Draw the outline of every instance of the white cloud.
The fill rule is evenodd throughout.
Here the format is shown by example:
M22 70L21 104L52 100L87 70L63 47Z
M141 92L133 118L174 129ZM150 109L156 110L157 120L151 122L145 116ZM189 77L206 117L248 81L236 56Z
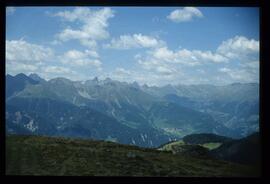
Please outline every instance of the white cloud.
M66 28L56 36L62 41L66 41L76 39L74 40L79 40L82 45L92 48L96 46L97 45L96 41L105 39L109 37L109 33L106 29L108 26L108 20L113 17L114 17L114 11L113 11L109 8L105 8L95 11L85 7L78 7L80 8L76 8L72 11L64 11L56 13L54 16L60 17L65 21L72 22L77 21L81 23L82 24L80 28L78 29Z
M222 44L217 48L217 52L224 55L229 58L239 58L237 59L245 58L250 54L255 54L259 52L259 41L257 41L253 39L249 39L243 36L235 36L235 37L222 42Z
M244 63L244 59L240 62L220 52L219 53L217 48L216 51L204 50L192 50L181 48L174 50L169 49L167 46L163 46L150 48L143 53L138 53L133 57L137 61L138 67L136 70L129 70L118 68L111 76L117 80L128 81L136 81L141 84L146 83L152 85L179 84L179 83L186 84L210 84L208 83L217 84L227 84L235 82L259 82L259 67L258 56L255 56L256 60L252 60L252 57L247 56ZM259 49L251 49L250 53L257 52ZM253 48L252 46L247 48Z
M97 47L97 42L94 40L85 39L81 39L80 41L81 45L82 45L89 48L93 48L93 49Z
M228 59L220 54L216 53L212 53L211 51L205 51L196 50L192 51L195 56L196 57L200 60L206 61L210 61L215 63L219 63L228 62Z
M138 64L144 69L148 71L152 72L159 75L171 75L175 73L177 73L177 66L171 63L166 63L160 60L152 59L154 58L149 58L149 60L138 60Z
M32 72L36 72L38 70L38 66L37 66L33 64L26 64L18 62L10 61L12 62L7 62L6 65L7 73L12 74L24 73L28 74Z
M102 73L99 77L100 79L104 79L108 77L113 79L114 80L129 82L130 82L134 81L136 77L139 73L136 73L136 71L127 70L127 69L120 67L116 67L118 68L114 68L116 69L110 72L104 73Z
M253 40L249 40L242 36L237 36L223 42L222 43L215 52L210 51L194 50L190 50L183 48L175 50L171 50L165 46L157 48L152 49L146 52L145 55L140 55L135 58L140 67L145 70L155 73L155 74L176 76L180 73L184 71L190 71L189 67L197 67L193 70L203 69L206 67L212 67L220 65L229 64L233 61L236 65L234 70L227 67L225 67L218 69L218 72L222 73L228 77L229 77L231 81L247 81L249 80L254 81L259 75L259 62L254 61L252 57L249 57L249 54L254 54L258 53L259 49L259 42ZM236 55L242 58L241 62L237 64L240 61L234 60ZM201 76L206 74L206 72L197 72L197 74ZM234 57L231 57L232 53L235 55ZM258 55L254 57L258 59ZM196 78L190 76L192 79ZM228 53L224 52L227 51Z
M103 78L109 77L115 80L123 81L128 82L133 82L135 81L142 85L144 84L157 85L165 84L169 82L173 81L174 76L169 74L164 74L152 72L147 72L140 70L141 71L135 70L129 70L119 67L117 67L113 72L105 74L104 74L100 77ZM164 72L166 71L162 71L160 72Z
M131 75L131 71L125 69L120 67L117 67L115 70L115 74L122 75Z
M29 43L23 40L6 40L6 59L9 63L9 61L17 62L34 63L47 61L51 60L54 56L54 53L52 49L40 45Z
M7 15L11 15L15 13L16 10L15 7L6 7L6 13Z
M224 67L219 69L220 72L225 74L225 75L229 76L229 81L234 82L259 82L259 75L258 70L253 71L251 70L239 68L228 68ZM223 76L223 81L225 77L226 79L226 76Z
M253 69L257 69L258 71L259 67L259 61L250 61L252 62L247 62L240 65L243 67Z
M93 50L85 50L85 54L88 56L96 58L99 58L99 54L95 51Z
M163 75L170 75L174 73L176 71L174 70L171 68L171 69L164 66L158 66L156 69L157 72Z
M44 66L43 68L42 66L42 71L46 72L44 73L59 74L70 74L75 72L69 69L69 68L58 66Z
M82 73L78 73L77 71L72 68L65 67L65 66L52 65L50 66L44 66L39 69L38 73L41 77L47 79L45 80L50 80L50 79L58 77L63 77L72 80L80 80L85 79L85 77Z
M194 18L196 17L199 18L203 17L203 15L200 10L194 7L183 7L185 8L175 10L170 13L171 14L167 16L167 18L174 22L185 22L190 21Z
M95 51L86 50L83 52L76 50L70 50L66 52L63 54L64 55L59 57L60 61L64 64L66 64L79 67L86 66L92 66L98 68L99 70L102 64L97 58L99 57L98 53Z
M153 37L140 34L134 34L132 35L122 35L117 39L113 38L110 43L105 45L104 47L106 48L121 49L141 48L154 48L162 46L166 43L161 40L159 40Z
M212 51L207 51L193 50L191 51L186 49L182 49L174 51L170 50L166 47L161 47L148 52L148 56L146 60L147 61L157 62L162 63L172 63L184 65L189 66L195 66L203 64L202 62L206 63L209 62L218 63L227 62L227 58L215 53L210 52Z
M61 42L58 40L54 40L50 42L49 43L49 44L54 45L61 45Z
M159 48L153 51L152 54L155 58L163 60L169 61L169 62L173 60L175 56L175 53L172 51L167 49L169 48L165 47L161 47L163 48Z
M66 29L64 29L58 36L58 38L62 41L68 41L74 39L78 39L80 40L89 38L89 36L86 32L79 30L75 30L68 28Z
M231 71L231 69L224 67L222 68L220 68L219 71L225 73L227 73Z
M58 16L62 18L63 20L72 22L76 20L78 20L82 21L86 19L87 19L87 17L91 16L91 11L87 8L81 7L77 7L79 8L76 8L72 11L64 11L56 13L54 16Z
M138 57L134 57L139 65L143 69L153 73L153 75L160 75L168 78L165 80L169 81L169 79L177 81L179 76L181 75L183 79L190 81L195 76L190 76L190 74L185 74L190 77L184 77L185 71L189 71L191 67L203 67L206 65L217 63L222 63L227 62L227 58L215 53L213 53L210 51L189 50L185 49L180 49L175 51L171 50L166 47L160 47L162 48L157 48L150 51L146 52L146 55ZM205 74L205 72L196 72L199 74ZM202 81L202 80L198 78L198 81ZM164 82L165 79L160 79Z

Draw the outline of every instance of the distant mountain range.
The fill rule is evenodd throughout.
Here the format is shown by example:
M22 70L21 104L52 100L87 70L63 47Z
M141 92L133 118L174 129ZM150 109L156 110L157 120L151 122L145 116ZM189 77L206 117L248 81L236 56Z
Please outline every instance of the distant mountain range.
M204 85L186 85L155 87L133 83L121 82L108 78L104 80L100 80L96 78L82 82L80 81L73 81L63 78L55 78L47 81L36 74L31 74L28 76L24 74L19 74L15 76L6 75L6 132L9 134L29 134L72 137L89 138L113 141L147 147L156 147L169 141L181 138L187 135L195 133L214 133L220 135L236 138L241 138L259 130L259 85L256 83L250 83L244 84L238 83L224 86Z

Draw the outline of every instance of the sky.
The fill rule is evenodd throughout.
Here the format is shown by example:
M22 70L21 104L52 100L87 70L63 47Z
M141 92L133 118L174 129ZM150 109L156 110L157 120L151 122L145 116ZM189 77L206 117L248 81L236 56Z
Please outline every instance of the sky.
M115 80L130 82L136 81L140 84L161 86L169 84L175 85L180 84L207 84L224 85L237 82L245 83L250 82L259 82L259 8L235 7L7 7L6 12L6 73L13 75L20 73L30 74L35 73L48 80L57 77L63 77L73 80L88 80L97 77L102 80L108 77Z

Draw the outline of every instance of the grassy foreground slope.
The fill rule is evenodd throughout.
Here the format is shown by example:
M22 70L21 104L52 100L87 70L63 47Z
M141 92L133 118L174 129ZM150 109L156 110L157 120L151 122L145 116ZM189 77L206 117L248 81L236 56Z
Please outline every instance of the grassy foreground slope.
M170 152L159 151L152 149L140 148L135 146L123 145L111 142L84 140L61 138L53 138L37 136L19 136L14 135L6 137L6 175L77 175L106 176L186 176L184 177L201 176L205 177L212 176L256 176L256 172L250 167L223 161L208 159L202 159L179 155L174 155Z

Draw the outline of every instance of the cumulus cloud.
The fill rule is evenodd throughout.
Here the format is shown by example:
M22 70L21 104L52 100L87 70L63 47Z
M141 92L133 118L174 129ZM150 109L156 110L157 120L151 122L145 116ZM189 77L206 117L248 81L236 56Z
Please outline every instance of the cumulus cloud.
M107 48L118 49L122 49L141 48L154 48L162 46L166 43L165 42L161 40L159 40L153 37L140 34L135 34L131 35L122 35L118 38L117 39L113 38L110 43L105 45L104 47Z
M175 71L174 72L173 68L169 68L164 66L158 66L156 69L157 72L163 75L170 75L174 73Z
M253 39L249 39L243 36L236 36L234 37L222 42L222 44L217 48L217 52L224 55L229 58L247 58L245 57L251 54L255 54L259 52L259 41L257 41Z
M259 43L256 41L249 40L243 37L235 37L224 41L214 51L206 50L191 50L183 48L173 50L168 48L167 46L154 47L150 47L143 53L138 53L133 57L137 62L138 70L128 70L121 68L116 69L112 76L116 79L127 81L135 80L142 84L145 83L152 85L179 84L179 83L186 84L205 84L209 83L218 84L227 84L235 82L259 82L259 66L258 55L259 48L254 43ZM230 43L230 49L241 58L240 60L235 57L231 57L225 52L221 52L220 48L224 47L225 43ZM244 52L247 56L243 59ZM250 55L255 54L255 57L250 57Z
M53 15L59 17L64 21L68 22L72 22L77 21L81 23L81 27L79 29L75 29L68 27L63 30L57 35L58 39L65 42L65 41L74 40L79 40L82 45L92 48L96 46L97 45L96 41L105 39L109 37L109 33L106 29L108 26L108 20L113 17L114 17L114 11L113 11L109 8L105 8L95 11L85 7L80 7L76 8L72 11L62 11L55 14Z
M31 63L42 62L51 60L54 56L54 53L52 49L44 46L35 44L29 43L23 40L6 40L6 59L7 61Z
M172 50L165 46L157 48L153 48L145 52L145 54L137 54L134 58L142 69L156 75L165 76L173 81L177 81L180 74L182 79L187 83L194 83L198 82L205 83L211 81L215 83L226 82L226 83L233 82L258 82L259 74L259 61L253 60L251 59L258 58L258 55L249 58L249 54L256 54L259 50L257 41L253 40L249 40L244 37L235 37L222 42L221 44L215 51L205 50L207 51L197 50L189 50L184 48ZM228 52L229 50L239 57L241 56L241 60L236 59L224 51L226 47ZM204 69L208 68L213 68L209 71ZM211 77L217 74L217 78ZM225 66L234 66L233 68ZM217 68L222 65L224 67ZM213 74L206 74L209 72ZM160 80L166 80L161 78ZM245 57L243 56L245 52Z
M225 74L230 77L230 80L228 81L239 82L258 82L259 78L258 72L252 72L252 71L240 68L228 68L224 67L224 68L219 69L220 72ZM224 76L223 78L225 78Z
M174 22L178 22L176 23L182 22L186 22L190 21L194 18L202 18L203 16L203 15L200 10L194 7L183 7L185 8L175 10L170 13L171 14L167 16L168 19Z
M166 63L159 60L154 60L156 59L149 58L149 60L138 60L138 64L144 69L159 75L171 75L177 72L177 69L175 69L179 66L176 66L170 63Z
M51 76L58 77L56 76L66 74L67 77L69 73L70 74L76 74L72 70L66 67L58 66L51 66L53 60L55 65L62 64L58 62L57 57L52 49L41 45L30 43L26 41L21 39L22 40L6 40L6 71L11 74L23 73L28 74L35 72L47 78L51 78ZM90 51L85 52L93 57L98 57L97 53Z
M43 66L39 69L38 73L41 77L47 79L45 80L50 80L50 79L58 77L63 77L72 80L80 80L85 79L85 78L84 74L77 72L79 71L74 70L74 68L70 68L66 66L52 65L46 65L48 66Z
M227 73L231 71L231 69L224 67L222 68L220 68L219 71L225 73Z
M28 64L13 62L9 62L5 64L7 65L6 66L7 72L11 74L24 73L28 74L32 72L36 72L38 70L38 66L37 66L33 64Z
M70 69L65 67L57 66L44 66L43 68L42 66L42 70L46 73L57 74L70 74L75 72Z
M95 51L86 50L83 52L76 50L69 50L62 55L64 56L59 57L60 61L64 64L66 64L77 67L88 66L92 66L97 68L100 69L102 64L99 60L98 58L99 56L97 52Z
M166 47L162 47L147 52L147 55L143 58L138 58L138 63L144 68L149 70L156 69L156 71L165 71L164 69L158 69L159 67L163 67L163 68L168 65L170 65L172 69L173 68L179 66L186 66L191 67L209 63L220 63L227 62L227 58L215 53L213 53L210 51L191 50L191 51L186 49L182 49L174 51L169 49ZM174 71L166 69L167 73L172 72Z
M11 15L15 13L16 10L15 7L7 7L6 9L6 13L7 15Z
M131 75L131 71L125 69L120 67L117 67L115 70L115 74L122 75Z
M248 62L241 64L242 67L247 68L254 69L258 70L259 68L259 61L251 61L249 62Z

